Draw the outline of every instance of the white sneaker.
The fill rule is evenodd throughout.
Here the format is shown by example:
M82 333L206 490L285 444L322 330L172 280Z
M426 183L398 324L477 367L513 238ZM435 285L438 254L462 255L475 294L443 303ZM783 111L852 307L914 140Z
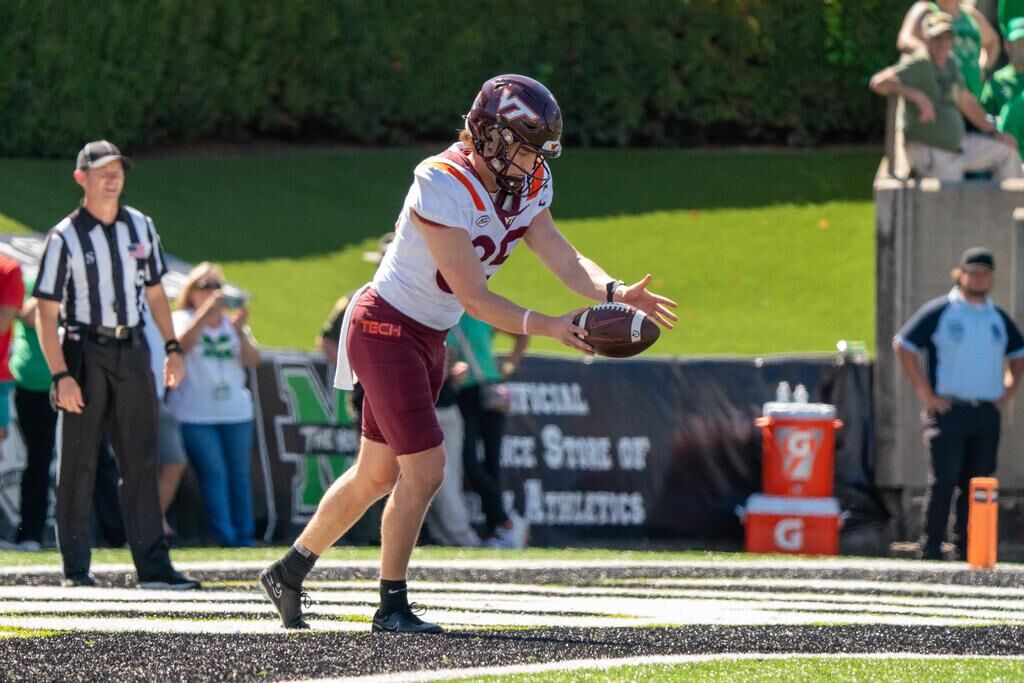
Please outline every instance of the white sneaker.
M495 530L495 536L486 542L487 547L499 549L523 549L528 547L529 533L529 522L524 518L513 512L509 517L509 525L500 527Z
M18 549L25 552L38 552L42 550L42 547L40 543L34 540L26 540L18 543Z

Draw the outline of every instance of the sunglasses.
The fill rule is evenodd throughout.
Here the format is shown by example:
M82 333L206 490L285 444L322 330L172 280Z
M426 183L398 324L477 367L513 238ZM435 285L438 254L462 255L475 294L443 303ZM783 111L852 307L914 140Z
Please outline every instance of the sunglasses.
M197 288L201 290L215 290L223 288L223 284L217 280L199 280L196 285Z

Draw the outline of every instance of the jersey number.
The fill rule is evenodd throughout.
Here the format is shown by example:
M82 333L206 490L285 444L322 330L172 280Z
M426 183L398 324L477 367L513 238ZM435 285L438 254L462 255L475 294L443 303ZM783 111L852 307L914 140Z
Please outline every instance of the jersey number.
M487 263L496 252L498 252L494 259L489 261L490 266L499 266L505 262L510 254L511 248L526 232L529 226L524 226L507 232L502 240L499 250L492 239L485 235L478 236L471 242L477 250L482 250L480 257L481 263ZM452 294L452 290L441 273L436 271L436 281L439 288L446 293Z

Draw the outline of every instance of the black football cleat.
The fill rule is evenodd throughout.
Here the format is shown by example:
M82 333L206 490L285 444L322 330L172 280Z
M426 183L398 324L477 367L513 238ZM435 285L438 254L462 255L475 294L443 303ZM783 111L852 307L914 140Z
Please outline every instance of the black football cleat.
M61 585L64 587L96 587L97 584L93 575L89 572L85 572L83 573L75 573L64 578Z
M371 632L378 632L418 633L439 634L444 632L443 628L435 624L425 622L419 618L418 614L422 614L423 610L414 603L403 609L383 613L378 609L373 618Z
M307 593L303 591L294 589L284 582L279 564L275 563L259 575L260 584L277 611L282 621L283 627L287 629L311 629L303 617L303 605L307 608L311 606L312 602Z
M201 584L198 580L172 569L160 575L146 579L140 579L138 582L138 588L148 590L201 590Z

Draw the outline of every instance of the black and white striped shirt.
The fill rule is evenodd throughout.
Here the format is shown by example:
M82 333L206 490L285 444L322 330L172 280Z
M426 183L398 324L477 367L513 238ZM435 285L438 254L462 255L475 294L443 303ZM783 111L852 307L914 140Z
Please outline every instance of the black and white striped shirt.
M166 271L163 252L152 219L133 208L122 205L113 225L104 225L82 206L51 229L48 235L33 294L38 298L62 302L61 317L70 324L135 327L143 323L144 288L158 284Z

